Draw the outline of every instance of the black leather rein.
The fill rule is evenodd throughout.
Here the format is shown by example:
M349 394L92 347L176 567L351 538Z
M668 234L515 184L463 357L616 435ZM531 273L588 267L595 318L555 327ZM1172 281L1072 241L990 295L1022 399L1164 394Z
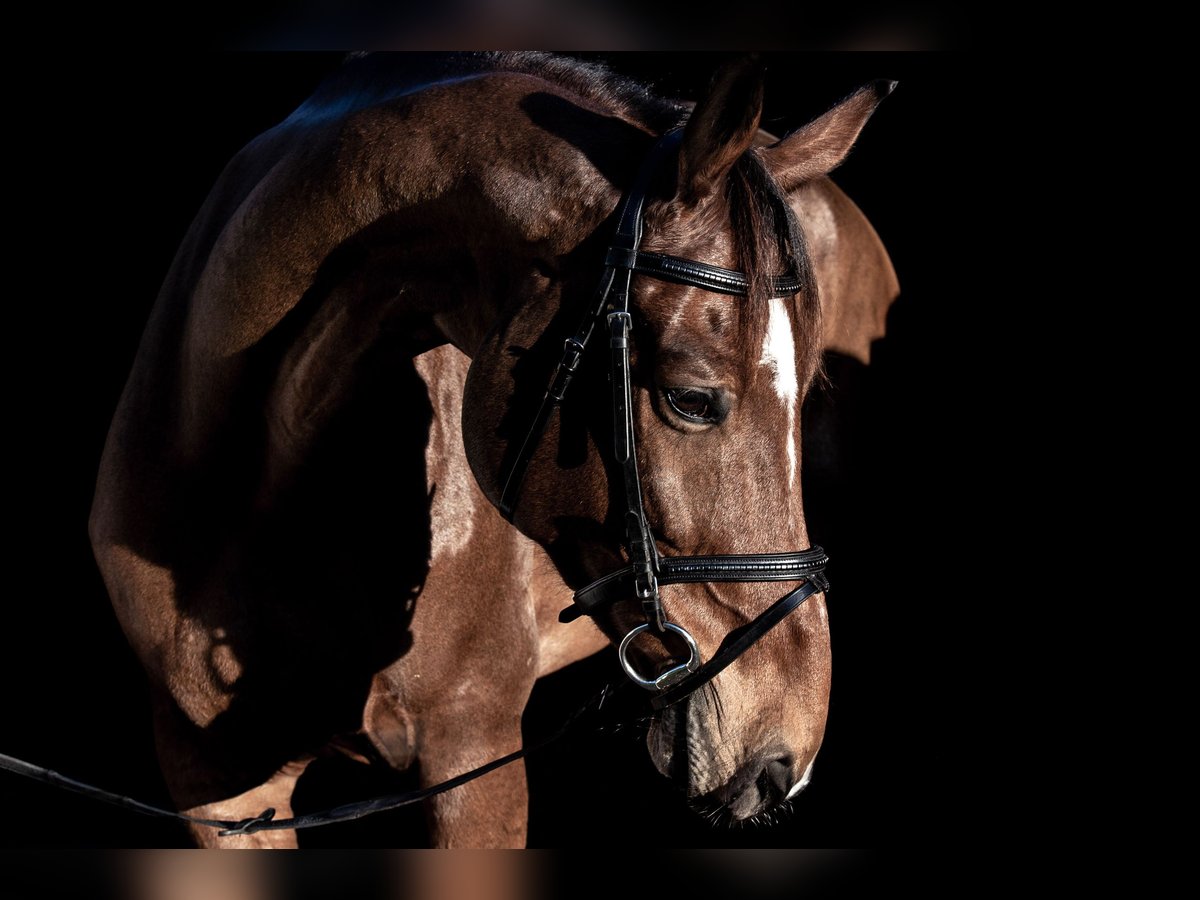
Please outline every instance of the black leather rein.
M257 815L239 820L214 819L194 816L150 804L64 775L56 771L0 753L0 771L6 771L105 803L145 815L214 828L221 837L249 835L262 831L305 829L348 821L414 804L446 792L527 757L562 739L590 713L598 712L614 691L607 684L602 690L575 711L552 733L540 741L488 762L435 785L343 804L329 809L277 819L275 808L267 808Z
M631 280L634 273L732 296L748 296L749 280L744 273L664 254L640 251L645 202L651 181L664 162L676 153L682 137L681 128L664 134L648 155L621 205L615 235L605 257L605 266L591 303L574 334L565 341L563 354L528 432L509 467L499 508L511 521L529 462L541 441L553 411L563 401L595 332L604 322L609 333L615 463L623 483L625 547L630 562L626 566L595 581L576 592L573 605L559 615L565 623L584 615L597 616L613 603L636 598L647 621L628 634L619 649L622 666L633 681L657 693L651 704L658 710L682 699L717 675L812 594L829 589L824 573L828 558L820 546L790 553L660 557L644 510L636 455L629 356ZM659 591L661 585L713 582L765 582L770 581L804 581L752 621L728 634L711 660L701 666L695 642L685 630L666 619ZM627 660L626 648L637 633L651 629L660 635L669 630L681 635L693 651L688 661L652 679L641 677ZM772 282L772 297L791 297L802 288L799 278L777 275Z

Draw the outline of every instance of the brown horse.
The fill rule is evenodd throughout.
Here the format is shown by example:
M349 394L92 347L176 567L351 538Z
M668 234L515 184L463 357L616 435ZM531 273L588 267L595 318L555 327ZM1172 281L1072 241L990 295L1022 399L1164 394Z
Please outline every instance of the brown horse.
M632 599L585 622L559 623L572 591L625 563L613 488L610 391L602 367L587 368L533 454L512 525L498 511L504 469L543 391L564 336L594 287L617 204L657 136L686 120L681 146L646 203L644 248L749 273L747 299L634 276L632 408L645 509L662 556L788 550L809 545L799 488L801 404L827 350L866 360L898 286L885 250L863 214L824 176L844 158L887 87L869 86L780 142L759 130L763 73L752 59L727 65L692 111L585 63L538 55L353 58L287 120L250 143L228 165L185 238L158 298L108 437L89 523L92 543L118 618L152 681L159 760L178 808L200 815L239 819L271 806L287 816L295 782L313 757L332 748L404 769L416 764L422 784L436 783L519 747L521 714L535 680L620 639L637 620ZM824 731L830 684L830 645L823 595L817 594L696 695L656 721L647 740L655 765L698 797L744 820L794 795L807 784ZM431 800L432 839L440 846L522 846L527 806L524 770L516 764ZM684 624L707 659L726 635L779 597L779 588L762 584L674 584L662 593L670 620ZM778 300L756 287L792 263L810 277L796 296ZM204 846L293 846L294 831L224 839L195 828ZM781 243L770 197L782 198L794 215L788 242ZM634 652L650 671L664 653L648 643Z

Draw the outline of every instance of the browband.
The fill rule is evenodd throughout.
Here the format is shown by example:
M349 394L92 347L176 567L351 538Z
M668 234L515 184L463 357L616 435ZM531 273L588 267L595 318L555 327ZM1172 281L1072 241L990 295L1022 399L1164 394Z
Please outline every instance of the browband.
M692 286L719 293L736 296L747 296L749 291L749 279L741 272L669 255L613 247L609 249L605 262L606 266L630 270L662 280ZM804 286L796 276L774 276L772 280L771 297L789 297L799 292Z

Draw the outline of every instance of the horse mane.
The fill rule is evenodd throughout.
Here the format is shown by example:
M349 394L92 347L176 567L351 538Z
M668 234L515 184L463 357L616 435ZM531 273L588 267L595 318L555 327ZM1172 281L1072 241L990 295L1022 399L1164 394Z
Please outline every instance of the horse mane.
M596 106L607 108L660 133L683 122L688 108L680 102L657 96L649 86L613 72L601 63L539 51L483 51L440 54L358 52L347 55L341 66L323 82L296 112L297 116L340 114L394 98L437 82L455 80L495 72L508 72L538 77L578 95Z
M536 51L504 51L485 55L490 58L497 71L509 71L538 76L575 92L594 103L612 108L660 133L683 123L688 108L678 101L664 98L654 93L647 85L614 73L601 63Z

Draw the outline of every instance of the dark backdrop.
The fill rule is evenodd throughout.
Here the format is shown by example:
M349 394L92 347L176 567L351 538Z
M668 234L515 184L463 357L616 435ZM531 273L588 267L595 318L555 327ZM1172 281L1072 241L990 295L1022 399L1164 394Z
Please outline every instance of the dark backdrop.
M628 733L590 735L529 762L532 846L620 843L635 846L878 846L899 841L962 838L965 811L976 802L981 776L967 770L972 751L963 716L974 693L967 664L978 650L962 613L966 580L953 553L930 570L931 544L962 528L956 510L975 488L960 473L961 420L974 390L967 376L948 374L952 349L971 312L964 259L964 211L977 189L976 138L963 130L972 79L962 58L943 55L769 55L765 126L781 134L803 123L867 80L883 76L900 80L835 178L872 220L892 255L903 289L870 373L843 402L848 421L844 447L850 477L828 498L811 532L834 556L830 610L835 658L833 697L825 747L793 817L774 830L713 830L692 815L651 767L639 739ZM339 54L96 54L47 63L64 89L29 85L32 105L11 130L13 197L7 305L9 517L0 750L153 802L168 803L156 766L142 674L113 618L87 542L86 517L103 439L154 297L187 226L226 162L246 141L285 117L339 61ZM181 829L0 775L6 813L0 845L173 847L187 840ZM714 54L619 54L604 57L617 69L679 96L696 98L719 58ZM527 717L527 734L536 737L612 672L615 661L607 652L539 684ZM399 813L308 833L306 845L384 846L420 839L420 816ZM303 803L326 806L398 783L330 764L301 789Z

